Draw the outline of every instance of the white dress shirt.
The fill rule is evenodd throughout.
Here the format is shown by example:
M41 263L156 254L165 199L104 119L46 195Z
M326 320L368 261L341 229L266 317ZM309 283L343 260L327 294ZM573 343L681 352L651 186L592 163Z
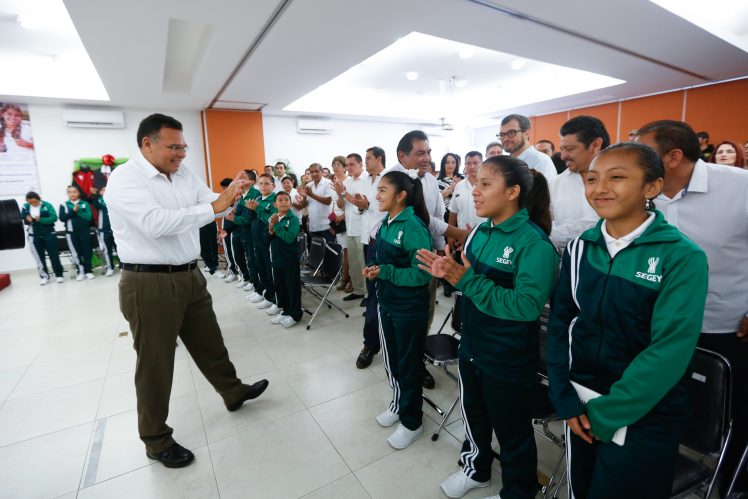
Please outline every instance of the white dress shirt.
M671 199L662 194L655 201L656 207L663 212L667 220L704 250L708 257L709 271L708 291L702 333L734 333L748 308L748 171L739 168L708 163L697 160L688 186Z
M293 207L293 203L297 202L296 201L296 197L298 196L298 192L296 188L292 188L289 194L292 203L291 210L297 218L301 221L303 215L302 214L302 210L297 208Z
M546 180L550 182L558 176L555 166L551 158L546 154L536 150L534 146L531 145L517 157L526 163L530 169L534 169L545 176Z
M414 178L418 178L421 180L423 193L427 211L430 217L428 228L432 235L432 239L434 250L443 250L445 247L445 241L443 236L449 226L444 220L445 208L443 198L439 189L436 177L428 173L421 177L417 177L416 169L413 175L399 163L391 167L390 171L400 171L405 173Z
M474 185L470 184L470 179L466 178L458 183L453 192L451 201L449 205L449 212L457 214L457 227L462 229L466 228L468 224L472 227L476 227L486 220L478 216L475 207L473 196Z
M582 175L567 169L555 178L549 185L553 222L550 238L557 248L564 249L568 242L596 224L599 218L585 197L585 188Z
M110 221L117 247L118 254L122 262L136 264L160 264L181 265L195 260L200 256L199 229L216 218L211 203L220 197L183 164L176 173L171 174L171 181L161 173L138 151L133 158L114 170L110 176L104 198L109 210Z
M371 239L376 238L376 233L381 222L387 213L379 210L379 204L376 199L376 196L379 183L385 172L384 170L377 175L373 177L367 174L362 176L366 176L366 184L369 191L365 194L369 202L369 207L365 211L361 229L361 239L362 243L368 245Z
M350 237L360 237L365 216L363 212L354 204L346 200L344 205L347 234ZM367 196L370 200L374 198L369 197L371 183L367 173L364 171L356 178L349 176L344 182L345 190L352 198L357 194ZM369 244L367 239L366 244Z
M607 224L605 220L601 223L601 229L610 257L613 258L617 255L617 253L629 246L634 240L644 233L647 228L652 224L655 218L655 214L650 212L648 218L638 227L628 234L617 239L610 235L607 230Z
M329 229L330 221L328 217L332 210L331 204L326 205L308 197L309 231L314 232L324 231ZM334 203L335 196L335 192L329 179L322 178L316 186L313 181L306 184L317 197L330 197Z

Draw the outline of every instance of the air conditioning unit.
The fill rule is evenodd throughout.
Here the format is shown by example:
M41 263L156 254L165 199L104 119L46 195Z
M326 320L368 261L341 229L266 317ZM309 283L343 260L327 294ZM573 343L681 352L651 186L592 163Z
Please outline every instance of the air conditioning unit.
M63 110L63 115L66 125L70 127L83 128L105 128L109 129L124 128L125 124L124 112L118 110L82 108L69 108Z
M304 119L297 119L297 132L301 134L329 134L333 132L333 129L330 122L322 120Z

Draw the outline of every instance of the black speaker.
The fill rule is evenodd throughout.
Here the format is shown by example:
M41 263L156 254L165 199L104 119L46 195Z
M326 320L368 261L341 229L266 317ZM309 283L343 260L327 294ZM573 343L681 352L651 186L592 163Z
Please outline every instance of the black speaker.
M25 232L19 206L15 199L0 200L0 250L19 249L25 247Z

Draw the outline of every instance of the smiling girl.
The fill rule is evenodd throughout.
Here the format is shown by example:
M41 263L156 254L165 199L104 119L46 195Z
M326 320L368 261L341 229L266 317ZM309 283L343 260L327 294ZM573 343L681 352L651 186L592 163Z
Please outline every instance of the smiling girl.
M669 498L679 441L690 413L685 372L691 360L701 329L707 289L707 262L705 253L654 210L651 202L662 190L664 169L657 152L642 144L625 142L606 148L592 161L586 181L586 199L601 218L597 225L571 241L564 252L561 274L554 293L548 332L547 358L551 399L558 415L566 420L570 498Z

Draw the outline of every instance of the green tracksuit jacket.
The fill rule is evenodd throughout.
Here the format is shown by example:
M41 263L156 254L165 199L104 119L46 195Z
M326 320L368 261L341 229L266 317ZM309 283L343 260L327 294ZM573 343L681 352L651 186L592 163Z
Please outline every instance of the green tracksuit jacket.
M299 249L296 242L296 238L300 231L300 222L290 209L287 214L280 218L273 228L274 232L271 238L272 268L278 268L287 267L295 265L298 267L299 263Z
M455 287L463 293L462 332L459 349L459 354L497 378L510 380L525 379L529 376L536 376L539 362L539 317L551 292L558 268L558 255L552 243L543 230L530 220L526 208L498 225L489 220L476 227L466 241L464 255L471 265Z
M569 243L564 254L561 273L554 294L548 332L548 365L551 399L559 417L566 419L586 413L590 421L592 431L602 442L608 442L618 429L640 421L666 424L669 418L686 418L690 411L685 373L690 362L701 330L707 290L708 271L706 254L665 220L661 212L656 212L655 219L645 232L614 257L610 257L601 229L602 221ZM569 381L574 381L604 395L588 402L585 409Z
M77 212L74 211L74 203L68 200L60 206L60 212L59 217L61 221L65 223L67 232L71 233L75 230L79 230L87 232L93 219L93 215L89 203L83 200L79 200L79 207Z
M240 239L245 240L251 237L251 228L252 224L257 218L257 214L255 210L251 210L245 206L246 202L254 199L259 200L261 197L260 191L253 187L252 186L236 206L234 219L233 223L238 226Z
M31 222L31 234L37 237L47 235L54 232L54 225L58 218L54 207L48 202L42 200L40 208L39 220ZM25 224L29 225L26 220L26 216L30 215L31 208L29 203L24 203L21 214Z
M390 221L388 214L384 220L377 235L375 259L371 264L379 265L380 271L377 281L377 293L380 306L392 313L407 313L415 308L423 307L424 302L428 308L429 297L428 286L432 278L428 273L418 268L416 253L420 248L431 249L432 238L428 229L419 217L414 212L412 207L407 207Z

